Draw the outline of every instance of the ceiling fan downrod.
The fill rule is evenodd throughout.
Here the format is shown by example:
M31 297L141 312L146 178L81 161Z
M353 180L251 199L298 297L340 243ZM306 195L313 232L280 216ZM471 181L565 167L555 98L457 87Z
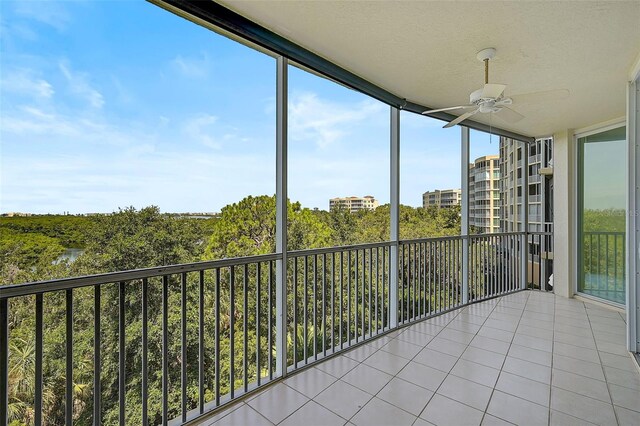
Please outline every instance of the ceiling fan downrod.
M487 59L484 59L485 69L485 84L488 84L489 76L489 58L485 58Z

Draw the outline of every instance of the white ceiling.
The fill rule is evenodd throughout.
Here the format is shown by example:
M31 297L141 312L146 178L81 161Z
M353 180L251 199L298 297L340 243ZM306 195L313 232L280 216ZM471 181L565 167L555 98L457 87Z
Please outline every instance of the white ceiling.
M513 107L527 118L511 126L494 118L494 125L530 136L545 136L562 129L579 128L625 115L627 77L640 52L640 1L563 2L485 1L461 2L435 1L267 1L225 0L220 2L231 9L400 97L435 108L467 103L469 93L483 85L483 64L476 59L476 52L487 47L496 47L497 55L491 64L490 82L508 84L506 95L557 89L569 89L570 98L546 105L521 105ZM477 115L477 121L487 122L488 115Z

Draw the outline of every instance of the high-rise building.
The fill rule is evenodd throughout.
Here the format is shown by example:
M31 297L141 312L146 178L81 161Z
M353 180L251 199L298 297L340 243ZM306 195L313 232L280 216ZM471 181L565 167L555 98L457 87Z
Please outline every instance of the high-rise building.
M502 202L500 217L500 232L512 232L523 231L522 223L523 191L527 191L528 199L527 205L528 211L528 219L527 228L528 232L553 232L553 138L540 138L528 144L524 144L507 138L500 138L500 171L503 177L500 183L500 194ZM532 282L546 283L552 272L553 249L551 234L543 236L529 235L529 248L530 258L528 274ZM528 155L528 169L523 171L523 156ZM523 172L527 177L527 188L523 187Z
M329 200L330 209L340 208L348 210L353 213L362 210L373 210L378 207L379 203L373 196L367 195L368 196L360 197L353 196L349 197L337 198L333 198Z
M501 175L500 172L500 159L498 155L490 155L476 158L475 161L469 165L469 223L472 233L487 233L498 232L500 228L500 195L499 191Z
M522 191L528 191L528 231L533 232L549 231L553 218L552 198L553 184L552 162L553 146L552 138L544 138L535 140L527 145L507 138L500 138L500 171L502 178L500 182L500 197L502 201L500 216L500 230L504 232L521 231L522 217ZM528 155L528 170L523 170L523 155ZM523 173L527 173L528 188L523 188Z
M439 208L445 208L455 206L459 206L461 203L462 192L461 189L451 189L439 190L437 189L433 191L428 191L423 194L423 209L431 206L435 206Z

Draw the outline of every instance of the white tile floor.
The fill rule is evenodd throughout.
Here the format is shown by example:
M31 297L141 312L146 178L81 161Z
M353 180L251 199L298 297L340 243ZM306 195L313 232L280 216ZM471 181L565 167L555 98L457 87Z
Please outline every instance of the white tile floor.
M299 373L247 400L238 403L202 423L206 425L431 425L589 425L640 425L640 375L624 346L625 325L623 316L618 312L549 294L526 291L474 305L405 328Z

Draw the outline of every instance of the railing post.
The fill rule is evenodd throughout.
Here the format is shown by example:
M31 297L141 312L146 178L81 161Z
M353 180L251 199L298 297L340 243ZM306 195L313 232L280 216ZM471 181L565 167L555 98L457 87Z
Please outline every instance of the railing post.
M460 126L461 130L461 187L462 191L461 202L461 225L462 247L461 283L462 287L462 303L466 305L469 301L469 210L469 204L468 200L469 192L469 139L470 132L468 127Z
M276 260L276 316L276 374L280 377L285 377L287 370L287 247L287 140L288 60L280 55L277 59L276 116L276 253L281 254L282 258Z
M398 279L399 261L398 257L399 239L399 174L400 168L399 164L400 144L400 110L395 107L391 107L390 126L391 131L390 140L390 240L392 244L390 247L390 266L389 285L390 303L389 308L390 328L396 328L398 324Z
M529 230L528 221L528 190L528 179L529 171L528 167L529 147L529 143L522 141L522 184L522 195L521 204L522 208L521 215L522 227L521 244L520 242L521 250L520 254L521 266L521 284L521 289L527 289L529 259L529 253L528 234Z

